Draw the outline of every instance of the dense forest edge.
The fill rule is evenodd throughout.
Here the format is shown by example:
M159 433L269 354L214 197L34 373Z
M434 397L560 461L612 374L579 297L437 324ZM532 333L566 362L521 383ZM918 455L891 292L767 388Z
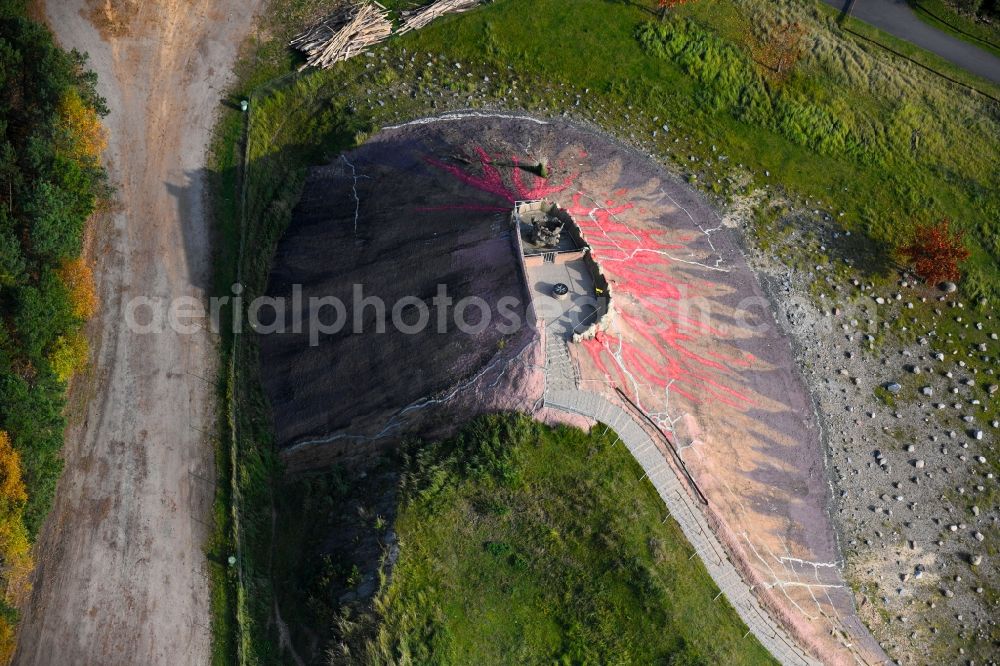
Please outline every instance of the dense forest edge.
M5 593L0 601L0 663L8 663L14 651L17 619L16 603L28 591L32 566L31 546L51 505L62 466L61 452L67 421L65 413L67 390L71 378L86 367L90 350L82 326L98 307L93 276L83 252L90 217L109 197L107 178L99 159L107 141L99 120L108 110L96 90L96 75L87 69L85 55L56 46L49 28L29 18L26 0L0 0L0 281L0 582Z

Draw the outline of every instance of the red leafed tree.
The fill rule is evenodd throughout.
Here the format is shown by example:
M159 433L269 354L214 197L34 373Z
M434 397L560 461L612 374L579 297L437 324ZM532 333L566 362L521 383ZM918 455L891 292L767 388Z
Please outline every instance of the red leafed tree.
M666 15L669 10L693 0L658 0L657 7L658 5L661 20L665 19Z
M929 284L937 284L943 281L958 281L960 273L958 264L969 257L969 251L964 245L961 233L951 231L949 219L944 219L936 224L918 228L912 243L899 251L913 264L915 272Z
M780 82L785 79L805 53L805 44L806 30L804 26L797 22L785 24L776 24L768 27L762 37L751 33L748 41L754 59L761 67L764 75L775 81Z
M796 22L779 27L774 38L775 58L774 67L777 74L782 77L787 70L794 66L802 56L804 52L804 37L806 32L804 26Z

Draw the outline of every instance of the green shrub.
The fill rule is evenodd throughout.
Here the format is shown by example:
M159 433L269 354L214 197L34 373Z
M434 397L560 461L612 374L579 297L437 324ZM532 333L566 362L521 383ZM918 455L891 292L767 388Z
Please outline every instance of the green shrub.
M673 60L701 84L697 93L701 109L708 112L727 111L740 120L768 128L796 143L826 155L863 155L862 143L832 111L810 101L802 95L773 87L757 71L745 52L688 19L672 17L665 22L647 22L638 27L637 38L648 53Z
M38 361L59 335L74 325L73 307L69 292L53 269L46 269L37 285L26 285L19 290L17 311L15 317L15 326L22 340L23 347L32 361Z
M31 222L30 234L32 250L35 255L45 260L56 262L80 255L82 238L86 218L78 215L74 209L76 201L72 194L55 185L44 181L39 183L27 205L25 211Z
M66 423L63 414L65 388L52 373L44 370L31 381L10 373L0 375L0 418L20 455L25 485L28 490L28 502L25 509L25 523L32 537L36 534L51 505L57 480L62 468L61 450Z

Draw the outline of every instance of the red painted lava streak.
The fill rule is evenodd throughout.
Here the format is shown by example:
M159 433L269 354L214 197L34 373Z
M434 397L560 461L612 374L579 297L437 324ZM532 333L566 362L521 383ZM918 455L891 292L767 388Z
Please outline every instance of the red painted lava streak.
M485 192L501 197L511 205L520 200L532 200L546 198L569 187L576 178L576 174L569 175L561 184L548 185L544 179L532 174L532 183L529 187L523 181L522 170L519 166L517 158L513 158L513 188L507 186L500 171L493 163L493 159L478 145L475 150L479 157L482 173L478 175L468 173L457 166L448 164L429 156L423 157L428 163L452 175L468 185Z
M588 207L582 203L582 195L577 193L569 210L581 228L594 256L611 283L613 295L628 296L643 307L645 318L652 319L653 325L619 310L619 315L630 331L642 338L645 344L641 349L623 337L605 334L583 343L593 361L604 375L610 374L603 358L605 354L615 359L617 373L625 386L631 386L630 378L650 386L671 387L671 391L694 402L710 398L734 407L744 407L750 403L750 397L724 383L734 366L746 367L745 359L730 359L719 353L699 354L691 349L691 344L710 336L715 339L722 337L721 331L707 323L680 314L679 308L669 303L680 303L686 293L691 293L691 285L671 277L669 252L684 249L684 245L661 240L669 229L633 229L618 218L632 209L632 205L607 200L604 206ZM614 195L621 197L623 190L617 190Z
M612 285L612 294L641 307L641 317L618 308L618 315L625 328L622 334L603 333L582 343L599 372L606 377L616 377L620 385L630 387L636 382L643 386L665 389L694 403L713 400L735 408L744 408L752 403L748 396L729 385L740 370L748 368L752 359L736 352L735 359L717 351L697 352L692 347L708 341L725 340L725 335L715 327L686 314L685 300L693 294L708 292L708 284L692 283L688 277L678 280L671 270L670 253L685 250L695 237L666 228L634 229L619 218L635 210L631 202L620 203L628 196L628 189L620 188L602 205L586 206L582 192L575 193L568 211L575 219L591 248L592 255ZM479 173L472 173L429 156L423 157L427 162L473 188L497 196L511 206L517 201L549 198L572 187L578 175L571 175L561 182L549 185L546 180L532 174L528 184L516 156L511 158L513 169L508 183L490 155L480 147L475 146L480 165ZM472 210L493 210L488 206L461 204L454 207ZM608 371L609 360L613 360L614 370ZM671 242L664 239L669 233L675 237Z

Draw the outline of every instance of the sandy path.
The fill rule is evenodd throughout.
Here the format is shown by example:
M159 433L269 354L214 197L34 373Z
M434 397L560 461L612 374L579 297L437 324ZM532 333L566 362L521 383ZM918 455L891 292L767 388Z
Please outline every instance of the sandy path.
M210 269L209 232L202 205L204 150L225 80L239 42L248 31L259 0L173 0L142 4L127 36L105 41L85 18L85 0L49 2L45 13L62 46L88 52L112 112L106 121L111 139L106 158L123 207L99 233L96 249L103 309L92 334L94 383L84 417L69 431L65 448L66 469L59 485L56 503L40 538L35 588L23 611L17 664L206 664L209 651L208 587L202 550L207 534L212 491L212 448L205 434L213 425L213 386L206 380L215 374L215 339L205 330L191 336L165 331L142 335L126 330L123 314L126 301L137 296L166 299L182 296L204 297Z

